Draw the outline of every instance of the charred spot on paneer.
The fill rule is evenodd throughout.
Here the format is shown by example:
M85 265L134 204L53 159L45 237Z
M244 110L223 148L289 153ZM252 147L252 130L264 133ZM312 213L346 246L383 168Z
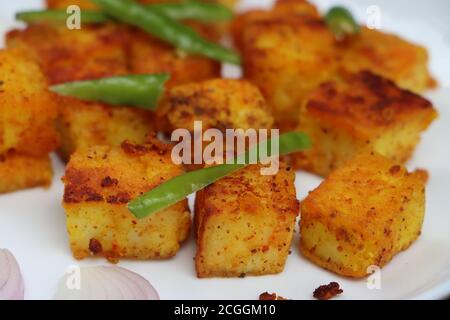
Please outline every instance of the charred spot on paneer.
M31 59L20 49L12 49L10 50L0 50L0 193L38 186L47 186L51 183L52 173L51 164L48 154L58 147L59 141L54 125L57 115L57 105L54 101L55 97L47 90L48 84L38 64Z
M340 287L340 285L336 282L331 282L327 285L322 285L315 289L313 293L314 298L318 299L319 300L329 300L333 298L338 295L343 293L343 291Z
M259 87L273 111L274 117L281 129L290 131L296 124L300 105L307 94L320 83L333 78L337 64L337 58L333 36L323 21L314 17L298 15L288 15L279 17L275 16L271 19L257 20L250 23L242 30L242 47L244 70L244 77Z
M425 211L425 186L426 176L420 171L410 173L401 165L375 153L364 153L357 156L335 171L301 203L300 248L303 255L314 263L337 274L350 277L364 277L369 275L369 267L377 266L381 268L400 252L407 249L420 235Z
M368 70L392 80L401 87L416 92L422 92L437 85L428 70L428 52L424 47L411 43L397 36L379 31L366 28L362 28L359 34L338 45L341 56L340 60L343 68L354 73L361 70Z
M273 127L274 121L269 108L257 87L244 80L215 79L206 81L181 85L173 88L165 95L157 114L168 122L170 131L180 128L185 128L192 132L194 131L194 121L202 121L202 125L204 130L211 128L222 130L237 128L246 130L251 128L258 129L269 129Z
M216 277L242 277L248 275L256 275L275 274L283 271L292 239L298 210L298 204L294 185L295 173L282 164L277 175L269 176L263 176L260 171L261 165L252 165L240 171L222 179L198 192L195 204L195 225L197 240L197 251L195 259L197 274L199 278Z
M66 212L70 244L74 257L80 259L93 255L103 256L114 262L122 258L147 259L162 259L174 256L188 235L190 226L190 211L185 200L143 219L137 219L127 208L127 203L131 200L170 179L183 173L182 167L172 164L170 147L150 137L148 143L139 145L126 141L121 147L97 146L73 154L67 166L64 178L65 189L63 205Z
M399 163L403 163L411 157L416 146L420 140L421 133L426 130L437 116L437 112L429 101L409 91L401 89L391 81L366 71L355 74L345 74L339 80L327 82L321 85L307 96L300 111L298 130L307 133L313 142L311 149L294 156L297 167L325 176L362 150L373 150Z

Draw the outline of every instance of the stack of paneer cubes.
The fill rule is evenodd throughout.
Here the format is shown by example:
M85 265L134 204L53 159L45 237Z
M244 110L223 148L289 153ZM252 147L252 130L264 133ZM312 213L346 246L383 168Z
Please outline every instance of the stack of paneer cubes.
M338 42L313 4L302 0L278 0L272 10L255 10L237 16L230 29L236 46L243 58L244 80L220 79L220 64L204 57L178 54L174 48L134 28L110 22L71 30L52 24L30 24L24 29L10 31L7 36L8 49L0 52L0 193L50 183L52 174L49 155L55 148L66 162L64 202L71 249L76 259L98 255L116 263L120 258L161 259L173 257L190 234L191 218L186 199L146 218L138 219L127 209L127 202L193 167L176 165L171 158L172 145L160 141L154 132L160 131L167 135L179 128L194 132L194 121L202 121L203 129L268 129L295 130L307 133L313 144L310 149L280 161L280 171L274 176L261 176L261 165L251 165L197 192L195 204L194 232L197 243L195 262L198 277L237 277L280 273L284 269L300 212L301 254L320 266L343 276L365 277L370 266L383 266L397 253L408 248L421 232L425 209L425 185L428 177L425 171L407 172L403 165L413 154L422 134L438 115L431 103L417 94L435 85L427 69L427 50L395 36L363 28L359 34ZM56 96L47 91L48 85L136 73L143 73L170 72L171 77L156 112ZM326 180L300 204L294 184L296 168L323 176ZM216 40L227 28L187 22L204 36ZM47 0L49 8L64 8L69 4L77 4L86 9L96 8L90 1Z
M428 175L424 172L408 173L403 165L413 154L421 135L438 116L430 102L416 94L436 85L427 68L428 58L426 49L380 31L361 28L361 32L342 41L337 40L311 3L300 0L279 0L271 11L256 10L245 13L236 19L232 29L236 45L243 54L245 77L259 87L272 110L277 126L286 131L294 129L307 133L312 141L312 148L291 157L293 168L309 171L325 178L324 182L301 203L301 253L307 258L322 267L342 275L353 277L366 277L372 266L382 267L397 253L407 248L420 235L425 209L425 185Z

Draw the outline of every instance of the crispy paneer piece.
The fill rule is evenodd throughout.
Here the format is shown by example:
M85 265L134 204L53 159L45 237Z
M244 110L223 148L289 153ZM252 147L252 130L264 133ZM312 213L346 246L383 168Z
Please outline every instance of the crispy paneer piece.
M335 169L340 167L347 160L363 150L373 150L399 163L403 163L411 157L420 139L420 135L433 121L437 116L437 112L429 101L409 91L401 89L395 85L392 81L382 78L367 71L363 71L356 74L345 74L340 80L324 83L308 95L301 109L299 120L298 130L307 133L313 141L312 148L294 156L296 168L302 168L320 175L326 176Z
M175 48L170 45L163 42L138 30L134 30L130 35L130 44L129 48L130 66L132 73L157 73L166 72L170 74L171 78L167 83L167 87L193 82L202 81L220 76L220 64L207 58L199 56L179 54Z
M339 287L341 286L336 282L331 282L327 285L322 285L315 289L313 293L313 297L319 300L329 300L333 298L338 295L343 294L343 290Z
M195 205L195 223L197 240L196 269L199 278L214 277L242 277L248 275L256 275L275 274L283 271L292 240L298 208L294 183L295 173L282 163L278 174L271 176L263 176L260 172L261 165L252 165L232 175L222 179L197 193Z
M351 160L345 165L335 171L301 203L301 212L300 231L301 237L300 248L303 255L316 264L337 274L350 277L364 277L368 275L368 267L373 266L382 267L401 251L406 249L420 236L425 210L425 189L426 173L419 171L410 174L401 165L375 153L362 153Z
M80 30L68 30L63 27L47 25L30 25L24 30L11 31L8 35L8 46L17 47L25 48L42 65L45 72L52 84L56 83L99 78L127 74L128 70L126 47L126 30L111 24L84 27ZM78 148L83 148L94 145L107 145L119 146L124 140L128 139L138 143L144 143L146 134L153 128L153 116L151 112L124 107L113 107L95 103L84 102L71 98L59 97L60 114L57 127L62 138L62 144L60 154L64 160L68 160L71 154Z
M48 155L38 156L32 156L13 153L9 153L5 155L0 155L0 194L39 186L47 187L51 184L52 178L52 167L50 159Z
M304 16L316 18L321 18L318 10L314 5L307 1L301 0L278 0L271 10L254 9L245 12L236 17L233 22L231 27L231 31L234 44L241 51L243 44L243 33L248 24L258 21L260 22L273 20L275 17L282 18L287 15L297 15L301 17Z
M172 163L170 148L153 138L146 144L138 145L125 141L121 147L95 146L86 151L77 152L72 156L63 179L65 186L63 206L66 212L70 244L74 257L80 259L93 255L103 256L114 263L121 258L146 259L162 259L174 256L188 235L190 226L190 214L186 199L168 208L143 219L137 219L127 208L127 203L132 199L154 188L165 181L183 173L182 168Z
M194 121L202 121L203 130L214 128L224 131L229 128L237 128L246 130L251 128L258 129L268 129L272 128L274 120L269 109L257 87L244 80L215 79L207 81L182 85L172 88L163 100L158 111L158 116L166 120L170 131L180 128L185 128L192 132L194 131Z
M392 80L401 87L416 92L422 92L437 85L428 71L428 53L425 48L402 39L398 36L366 28L362 28L359 35L342 43L340 49L342 53L341 64L347 71L356 72L362 70L368 70Z
M78 150L82 150L95 145L101 145L120 146L124 140L129 140L137 143L141 143L145 142L147 134L152 131L155 126L154 121L154 114L149 111L134 108L119 106L114 107L103 104L85 102L70 98L60 97L59 100L61 104L60 116L57 122L57 128L61 137L61 146L58 152L61 157L64 161L68 161L72 153Z
M0 50L0 156L10 152L16 152L25 155L40 157L45 157L58 146L59 140L54 125L57 115L57 105L54 101L55 97L47 90L47 81L38 65L22 51L18 49L11 50Z
M28 25L24 30L15 29L9 32L6 37L7 46L23 48L40 63L51 84L55 84L73 81L101 78L128 73L126 48L127 34L127 28L111 24L106 24L85 26L79 30L70 30L63 26L40 24Z
M145 142L148 134L152 129L153 125L153 115L147 111L134 108L122 107L112 107L102 104L85 102L70 98L59 97L62 106L60 114L60 118L57 124L61 137L61 147L59 150L60 155L63 160L68 161L71 154L78 150L85 150L91 146L100 145L120 146L124 140L129 140L139 144Z
M306 95L319 84L327 80L332 79L336 72L336 51L334 47L334 38L323 21L313 17L298 15L288 15L260 21L255 21L247 25L242 31L242 48L244 63L244 74L246 78L258 86L272 109L275 119L282 130L292 130L296 125L301 104Z
M190 82L199 81L220 76L220 64L205 57L180 54L174 47L147 34L136 28L127 28L115 26L115 31L112 25L108 27L113 31L114 35L105 34L104 39L111 41L110 54L106 62L113 62L112 57L112 52L117 51L116 40L125 44L129 57L128 61L130 66L130 73L154 73L167 72L171 74L171 78L168 84L170 86ZM184 22L195 29L204 36L213 40L220 40L225 30L224 24L205 24L192 21ZM78 0L74 2L71 0L48 0L48 6L52 8L65 8L70 4L76 4L85 9L92 9L93 5L90 0ZM168 0L164 1L158 0L144 0L139 2L146 4L168 2L175 2L172 0ZM106 46L101 41L95 49ZM84 63L86 59L79 59ZM91 26L87 28L99 28ZM80 69L74 66L74 70Z
M265 293L260 294L259 299L259 300L263 301L267 301L286 300L289 300L285 298L280 296L279 296L275 293L263 292Z

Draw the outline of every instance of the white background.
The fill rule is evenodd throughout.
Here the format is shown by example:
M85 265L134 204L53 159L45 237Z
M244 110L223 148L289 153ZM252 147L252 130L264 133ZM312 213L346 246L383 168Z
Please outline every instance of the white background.
M294 240L292 250L284 272L280 275L259 277L248 277L244 279L212 279L200 280L196 278L193 260L196 245L192 239L185 245L174 259L163 261L121 261L120 265L136 272L147 278L159 292L162 299L257 299L260 293L267 291L274 292L291 299L310 299L313 291L317 286L333 281L339 282L345 291L338 299L361 299L440 298L450 294L450 212L448 202L450 195L450 156L448 140L450 136L450 62L450 2L445 0L415 1L400 0L392 1L316 0L316 4L323 10L333 4L339 3L348 6L362 22L366 17L366 10L369 5L378 5L382 11L382 29L396 32L409 39L428 46L431 54L431 70L441 85L440 89L428 94L441 114L440 118L425 135L414 158L408 165L411 169L420 167L430 170L431 177L427 192L427 215L422 237L408 250L400 254L382 270L382 290L368 290L364 280L349 280L320 269L302 257L298 250L298 234ZM13 252L21 266L25 281L27 299L51 299L59 279L70 265L87 265L108 264L102 259L90 259L80 262L73 259L70 252L65 224L65 214L60 205L63 191L60 179L64 171L62 163L55 157L55 174L53 186L50 190L33 189L0 196L0 247L7 248ZM25 9L38 8L42 3L37 0L0 1L0 35L14 26L21 26L14 22L14 12ZM296 184L300 200L321 182L318 178L304 173L298 173ZM271 1L249 1L242 3L240 9L254 6L269 6Z

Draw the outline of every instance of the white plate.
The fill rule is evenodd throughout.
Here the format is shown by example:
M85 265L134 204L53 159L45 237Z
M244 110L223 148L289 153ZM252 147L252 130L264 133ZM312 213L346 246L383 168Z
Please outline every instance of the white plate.
M421 1L393 0L339 1L353 9L356 15L364 22L367 6L375 4L380 7L382 15L382 28L397 32L405 37L426 45L430 50L432 71L442 86L441 90L428 94L440 111L441 117L426 134L413 160L408 166L412 168L427 168L432 176L427 191L427 214L422 236L409 250L400 254L381 271L382 290L369 290L364 279L358 281L345 279L318 268L300 255L298 249L298 235L294 240L292 250L284 272L280 275L259 277L248 277L244 279L218 279L200 280L196 278L193 261L196 246L191 238L174 259L166 261L135 262L123 260L119 264L146 277L158 290L162 299L255 299L264 291L274 292L292 299L310 299L313 290L319 285L338 280L345 292L339 299L401 299L417 298L436 299L450 295L450 237L449 186L450 176L448 139L450 135L450 90L445 88L450 86L450 27L449 22L450 2L445 0ZM54 294L57 282L69 266L105 264L103 259L90 259L80 262L73 259L69 250L64 213L60 205L63 189L60 179L64 171L62 163L55 158L55 178L51 190L34 189L0 196L0 247L11 249L21 266L25 280L27 299L50 299ZM38 8L41 1L25 0L19 1L0 1L0 30L1 34L15 25L13 15L18 9ZM320 183L319 178L299 172L297 180L298 196L301 200L308 192ZM242 8L256 5L267 6L271 1L254 0L243 3ZM323 9L336 2L331 0L315 1Z

